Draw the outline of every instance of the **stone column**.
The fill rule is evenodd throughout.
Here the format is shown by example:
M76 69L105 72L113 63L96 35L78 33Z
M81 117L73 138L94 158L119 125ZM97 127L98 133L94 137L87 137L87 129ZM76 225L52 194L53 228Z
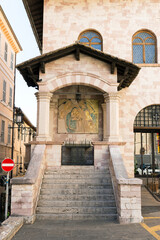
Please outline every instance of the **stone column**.
M52 93L46 92L38 92L35 94L37 98L37 135L36 140L39 141L50 141L51 139L50 133L49 130L50 111L50 100L52 96Z
M58 104L58 100L55 95L54 97L50 103L50 131L52 138L53 141L57 140L55 138L55 133L57 133L58 126L56 125L58 124L57 121L57 112Z
M119 140L119 99L118 92L113 92L115 93L108 93L104 94L104 96L106 103L106 132L105 139L103 140L110 142L118 142Z
M106 134L106 103L102 103L101 106L102 106L103 116L103 140L105 141L107 137Z

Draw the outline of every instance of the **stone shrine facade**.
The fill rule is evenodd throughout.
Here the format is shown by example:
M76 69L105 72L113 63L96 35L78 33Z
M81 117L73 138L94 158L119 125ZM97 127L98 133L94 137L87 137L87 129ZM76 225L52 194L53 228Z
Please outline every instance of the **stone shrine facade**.
M134 122L137 115L143 108L152 105L159 105L160 101L159 88L159 65L158 61L160 53L158 47L160 33L158 28L160 7L159 1L151 0L147 1L109 0L71 0L58 1L48 0L40 1L34 5L31 1L23 0L24 4L28 13L37 42L42 54L37 57L22 63L17 66L28 85L39 89L36 94L38 107L37 118L37 140L31 143L31 161L26 176L22 179L13 179L12 214L25 216L28 221L33 221L36 215L36 209L43 175L46 168L62 168L62 146L75 145L80 147L88 145L94 147L94 169L105 169L109 166L116 202L118 218L121 223L141 222L141 180L134 178ZM36 20L35 7L40 20ZM29 196L28 202L24 199ZM37 170L33 169L38 165Z

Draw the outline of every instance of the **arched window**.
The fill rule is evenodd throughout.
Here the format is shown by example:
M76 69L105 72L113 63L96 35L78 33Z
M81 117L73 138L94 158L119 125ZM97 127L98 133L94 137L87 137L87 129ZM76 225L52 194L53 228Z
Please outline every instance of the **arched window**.
M156 127L160 128L160 105L151 105L141 110L137 115L134 122L134 127L140 128L143 127L151 128Z
M102 52L102 38L101 36L97 31L93 30L86 30L84 31L80 34L78 38L79 42L83 44L94 48L98 50L101 50Z
M136 32L133 36L132 42L133 46L133 62L136 63L156 63L157 59L156 58L156 38L154 34L149 31L145 30L140 31Z

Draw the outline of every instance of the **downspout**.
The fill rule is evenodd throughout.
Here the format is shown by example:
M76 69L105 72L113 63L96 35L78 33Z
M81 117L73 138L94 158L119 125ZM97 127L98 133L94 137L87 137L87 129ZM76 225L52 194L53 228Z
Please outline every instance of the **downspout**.
M13 114L12 129L12 142L11 155L11 159L15 158L14 157L14 129L15 121L14 123L15 117L15 95L16 81L16 66L14 69L14 86L13 101ZM15 54L15 67L16 65L16 52ZM11 177L10 175L11 179L13 177L12 170L11 172Z

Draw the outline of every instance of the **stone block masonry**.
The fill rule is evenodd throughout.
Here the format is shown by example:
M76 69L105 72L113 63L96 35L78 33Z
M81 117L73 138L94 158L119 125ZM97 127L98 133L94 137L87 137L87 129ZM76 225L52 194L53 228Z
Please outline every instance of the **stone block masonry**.
M110 170L112 178L117 207L119 222L124 224L133 223L137 223L142 221L141 208L141 188L142 180L134 178L128 178L128 175L121 156L118 146L109 146L110 156Z
M13 178L11 182L12 186L11 210L11 215L14 216L23 216L25 221L29 223L30 223L34 222L35 218L35 214L37 203L39 196L40 188L44 171L45 167L45 159L46 161L45 154L45 145L37 145L34 149L33 153L27 172L25 176L21 178Z

